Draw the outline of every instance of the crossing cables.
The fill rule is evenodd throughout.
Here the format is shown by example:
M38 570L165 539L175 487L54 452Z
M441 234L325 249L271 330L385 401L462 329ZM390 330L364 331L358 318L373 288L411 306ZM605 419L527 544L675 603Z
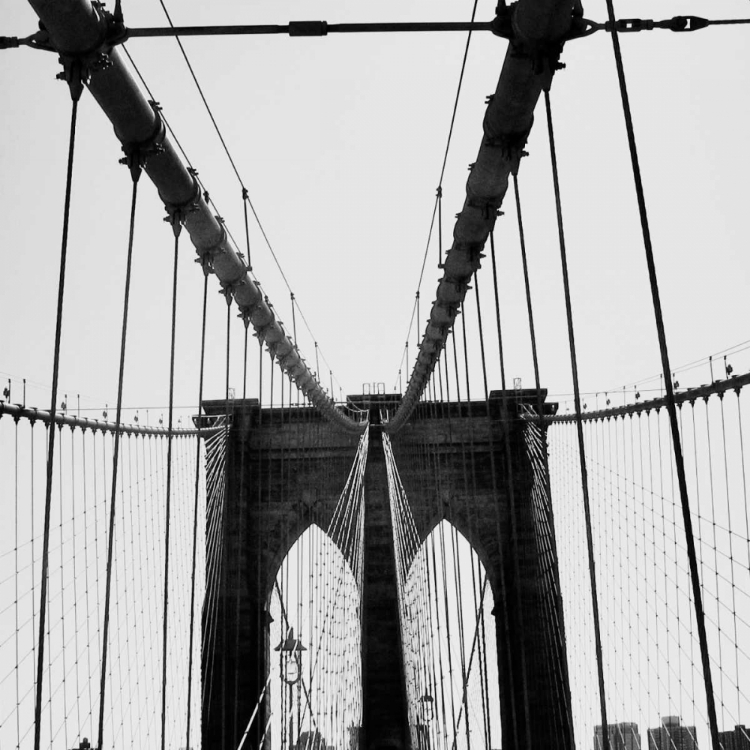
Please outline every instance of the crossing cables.
M691 581L705 685L709 723L713 750L720 750L719 735L708 645L702 600L702 593L700 581L680 433L659 289L641 172L618 32L616 28L613 0L606 0L608 15L612 31L611 35L628 141L642 233L662 366L674 456L680 494Z
M515 35L509 46L495 92L489 99L483 125L484 133L476 161L471 165L465 201L453 231L453 244L446 254L443 266L444 275L439 283L417 359L399 409L385 427L391 433L398 431L406 422L424 392L461 307L473 275L480 267L483 250L508 187L508 178L520 158L533 122L533 112L544 85L550 81L556 67L564 38L573 24L575 1L571 0L545 0L539 3L521 0L514 6L513 26Z

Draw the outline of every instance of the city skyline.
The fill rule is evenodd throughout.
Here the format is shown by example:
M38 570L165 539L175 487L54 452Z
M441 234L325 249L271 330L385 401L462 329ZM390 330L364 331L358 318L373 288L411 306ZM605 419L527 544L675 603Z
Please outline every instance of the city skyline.
M648 750L698 750L699 746L697 738L696 725L682 725L682 717L674 715L662 716L660 727L647 728ZM642 746L638 722L625 721L607 724L608 730L610 750L640 750ZM719 742L723 750L750 750L750 730L745 724L736 724L733 728L719 732ZM602 725L595 725L594 730L594 750L604 750Z

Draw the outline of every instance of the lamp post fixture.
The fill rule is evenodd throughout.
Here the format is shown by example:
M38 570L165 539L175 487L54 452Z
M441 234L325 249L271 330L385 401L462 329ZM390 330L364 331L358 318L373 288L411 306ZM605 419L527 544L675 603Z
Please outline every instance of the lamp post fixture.
M422 722L426 725L430 723L434 717L434 700L432 696L428 694L425 694L419 699Z
M419 714L417 722L417 733L419 750L430 750L428 726L434 717L434 699L430 694L425 694L419 698Z
M282 640L274 650L279 652L280 675L283 680L289 687L289 728L288 741L290 750L292 746L293 730L293 685L298 683L298 694L301 687L300 681L302 673L301 652L308 650L294 636L294 629L290 627L287 633L286 639ZM283 734L284 729L282 724L282 749L285 744Z

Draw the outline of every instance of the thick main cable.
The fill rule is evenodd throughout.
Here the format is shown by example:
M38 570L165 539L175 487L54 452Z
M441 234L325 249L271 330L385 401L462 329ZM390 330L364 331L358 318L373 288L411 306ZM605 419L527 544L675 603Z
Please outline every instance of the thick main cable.
M187 168L177 153L160 116L158 106L148 102L135 82L117 45L109 53L106 74L94 69L88 83L88 88L114 126L118 138L125 145L142 142L144 132L150 134L146 145L156 147L145 168L166 205L191 206L183 221L200 256L209 251L212 255L212 269L222 283L230 288L241 309L253 315L253 325L265 342L270 345L285 371L293 377L302 391L327 419L349 432L359 433L363 427L339 411L317 382L307 365L286 334L239 254L231 235L209 205L193 170ZM88 0L68 4L50 3L45 0L30 0L32 6L49 33L51 40L56 41L66 56L89 53L93 40L101 39L106 30L106 17L92 10Z
M513 22L516 35L508 50L494 95L489 98L483 125L483 137L475 163L471 165L465 202L453 230L454 243L445 256L444 275L438 285L436 297L413 370L398 410L384 428L394 434L406 423L427 385L465 298L467 286L474 272L480 267L481 253L506 193L508 178L528 137L533 121L533 111L541 92L543 81L550 77L535 74L526 54L519 54L519 48L530 34L534 47L544 42L560 46L572 25L574 0L550 0L544 3L536 3L532 0L518 0ZM545 29L542 39L537 33L540 27Z
M161 6L170 25L170 29L165 31L171 31L177 43L209 117L242 191L244 218L246 237L248 270L252 272L247 206L249 207L277 268L289 292L293 294L291 286L272 245L249 194L235 161L230 151L189 58L179 37L181 30L175 27L164 1L159 0ZM311 336L315 339L304 316L300 308L300 313ZM295 336L295 346L297 341Z

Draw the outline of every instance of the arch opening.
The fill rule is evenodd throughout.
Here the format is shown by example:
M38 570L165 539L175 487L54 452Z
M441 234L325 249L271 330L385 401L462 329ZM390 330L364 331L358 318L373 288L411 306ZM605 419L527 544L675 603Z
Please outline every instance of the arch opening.
M401 599L402 641L412 746L421 750L451 750L499 746L501 733L497 648L492 590L487 572L479 556L465 537L449 521L443 520L435 525L416 552L403 582Z
M268 601L268 610L272 619L270 625L270 654L265 716L267 724L263 746L288 750L354 750L358 748L362 715L361 664L361 600L360 591L349 563L333 540L317 524L311 524L299 537L289 550L278 569Z

